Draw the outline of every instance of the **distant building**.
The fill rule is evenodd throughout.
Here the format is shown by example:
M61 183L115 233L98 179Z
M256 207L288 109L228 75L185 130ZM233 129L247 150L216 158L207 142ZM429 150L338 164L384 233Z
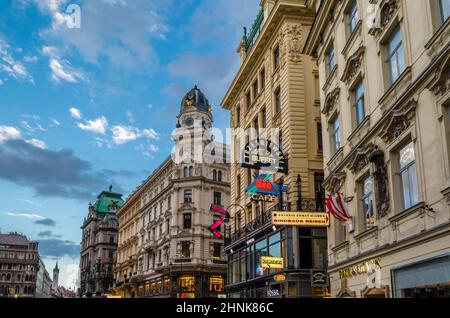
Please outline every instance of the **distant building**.
M38 298L50 298L51 296L52 285L52 281L48 272L46 269L44 264L41 258L39 258L39 270L37 275L36 284L36 288L35 297Z
M116 212L123 204L122 195L117 193L112 193L112 186L108 191L104 191L98 196L94 205L90 205L88 216L84 221L82 227L82 235L80 265L80 296L84 297L101 296L108 293L113 284L113 267L116 257L118 222Z
M15 297L20 298L24 297L31 298L35 297L37 290L36 291L37 278L40 266L40 260L38 252L38 243L28 240L26 236L16 233L0 234L0 298L11 297Z

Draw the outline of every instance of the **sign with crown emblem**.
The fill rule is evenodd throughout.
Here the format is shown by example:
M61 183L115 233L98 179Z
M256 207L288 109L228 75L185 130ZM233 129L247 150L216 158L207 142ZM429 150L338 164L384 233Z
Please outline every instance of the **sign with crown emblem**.
M263 169L274 173L277 172L285 174L289 173L288 172L288 162L287 158L279 146L273 143L267 139L258 139L251 140L244 148L243 157L241 161L241 167L259 170Z

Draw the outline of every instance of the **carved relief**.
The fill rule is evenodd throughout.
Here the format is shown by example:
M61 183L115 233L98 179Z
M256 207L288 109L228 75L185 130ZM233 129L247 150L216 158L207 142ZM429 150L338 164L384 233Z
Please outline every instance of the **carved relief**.
M368 145L360 147L356 152L356 154L354 158L350 163L348 167L352 172L353 174L357 174L358 173L366 167L369 163L370 162L369 157L369 153L371 153L376 147L373 143L369 143Z
M400 136L410 127L415 116L415 112L417 101L413 99L407 103L404 107L400 107L392 111L390 120L388 122L385 126L380 136L386 143L390 143L397 139Z
M392 0L390 1L384 5L381 11L381 27L384 28L386 27L395 15L396 12L399 7L398 5L398 1L396 0Z
M398 0L390 0L385 3L379 11L377 1L369 1L374 5L373 9L375 13L372 25L369 29L369 34L376 36L380 35L383 31L393 19L398 10L400 5Z
M297 63L301 61L302 24L286 24L282 29L280 33L280 50L281 58L283 65L286 61L286 57L288 57L290 61Z
M343 73L341 80L342 81L348 84L349 84L354 80L356 76L360 73L363 59L364 47L361 47L349 58Z
M325 188L327 192L334 194L340 191L342 192L342 190L344 186L347 175L346 171L344 170L339 173L333 174L331 178L324 184L324 188Z
M441 66L435 71L435 75L433 80L429 86L428 87L436 96L441 97L443 96L449 91L450 87L450 55L447 55L446 59L444 61Z
M332 110L333 110L335 106L339 103L340 92L340 88L338 87L337 87L330 93L327 96L324 104L325 104L324 108L322 112L323 114L327 114Z

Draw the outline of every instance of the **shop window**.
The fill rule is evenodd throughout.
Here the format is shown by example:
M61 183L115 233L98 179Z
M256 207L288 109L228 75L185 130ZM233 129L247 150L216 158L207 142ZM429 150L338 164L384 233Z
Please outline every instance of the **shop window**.
M415 154L414 145L412 141L404 147L400 149L399 154L399 168L400 168L398 173L400 180L401 191L403 200L403 208L407 209L411 207L419 202L419 198L417 176Z
M209 288L210 292L219 293L225 292L224 291L224 279L222 276L216 275L214 275L210 277L209 282Z
M182 292L195 292L195 277L193 276L181 276L180 278L179 276L178 283L179 291Z

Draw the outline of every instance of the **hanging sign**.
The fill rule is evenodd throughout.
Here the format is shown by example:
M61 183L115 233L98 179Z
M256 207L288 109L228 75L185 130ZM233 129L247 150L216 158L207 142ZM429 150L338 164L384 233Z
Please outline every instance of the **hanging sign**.
M217 206L213 204L212 204L210 208L211 211L214 212L218 213L222 215L222 217L213 223L209 228L213 235L218 238L220 239L224 236L217 230L223 223L228 223L230 219L230 215L228 211Z
M330 223L328 213L308 212L285 212L274 211L272 214L272 224L276 226L291 226L314 227L328 227Z
M276 186L272 181L273 175L261 174L256 179L246 190L246 191L253 201L261 202L275 202L280 193L285 190L285 185Z
M270 140L266 139L258 139L251 140L244 148L243 157L241 161L241 167L259 170L262 169L273 172L277 172L287 174L288 172L288 163L287 158L281 150L278 145L273 144Z
M278 275L274 275L274 280L277 282L282 282L286 281L286 275L284 274L276 274Z

